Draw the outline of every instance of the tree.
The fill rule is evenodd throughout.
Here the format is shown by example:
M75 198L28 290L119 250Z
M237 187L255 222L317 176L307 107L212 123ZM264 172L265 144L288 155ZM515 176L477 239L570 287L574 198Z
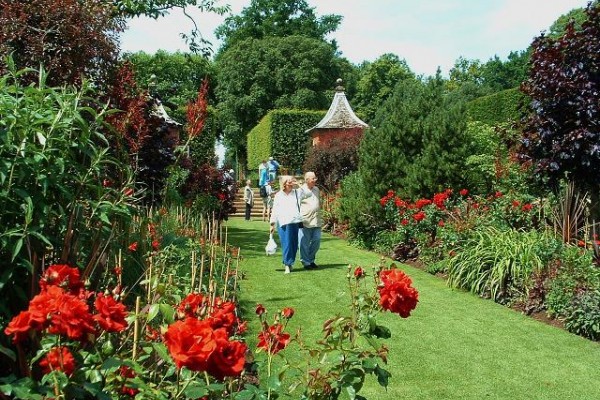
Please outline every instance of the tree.
M574 26L575 30L581 30L583 22L586 20L587 16L585 12L585 8L576 8L561 16L551 25L547 34L550 38L556 39L560 38L566 31L567 27L571 21L574 21Z
M260 40L252 38L239 42L220 55L216 61L217 83L216 94L219 101L218 106L224 128L224 144L231 150L237 150L240 157L244 157L246 146L246 135L268 111L277 108L325 109L330 105L326 93L340 75L339 66L333 46L320 40L298 36L274 37Z
M415 76L408 66L405 60L400 60L398 56L393 54L388 53L381 56L376 60L372 62L365 62L360 67L360 77L357 83L357 92L354 101L355 108L364 115L367 122L372 121L377 111L386 100L392 95L394 88L398 82L407 79L414 79Z
M526 121L523 134L523 147L521 155L523 160L533 163L535 171L540 178L549 178L551 182L556 182L562 178L571 179L581 187L592 189L596 194L600 177L600 111L598 107L600 103L600 39L600 4L590 4L586 10L587 20L582 23L581 31L576 30L574 20L568 24L564 34L556 39L543 35L534 40L530 74L522 88L525 94L531 97L533 113Z
M338 15L327 15L317 18L314 11L305 0L252 0L249 6L243 9L240 15L230 16L225 21L215 32L216 36L223 42L220 52L225 51L232 46L249 38L262 39L274 37L301 36L326 41L326 36L337 29L342 18ZM334 41L332 46L336 47Z
M160 98L163 103L169 108L169 114L180 122L185 121L185 108L190 101L194 100L205 77L212 83L216 80L214 66L212 62L201 56L193 54L175 53L169 53L163 50L159 50L154 54L149 54L142 52L124 54L123 58L133 65L137 82L142 87L147 88ZM216 104L214 93L208 92L208 98L211 104Z
M108 71L115 65L118 54L118 35L124 28L123 20L113 16L111 4L99 1L57 0L0 0L0 74L6 73L7 67L4 60L11 53L15 64L19 69L28 67L38 70L42 64L48 73L49 85L71 84L80 85L85 77L99 84L106 81ZM35 75L29 74L29 81L35 79Z

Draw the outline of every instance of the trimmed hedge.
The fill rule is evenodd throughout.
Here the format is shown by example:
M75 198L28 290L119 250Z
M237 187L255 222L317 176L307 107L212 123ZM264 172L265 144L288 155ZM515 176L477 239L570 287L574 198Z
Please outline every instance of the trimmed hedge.
M291 173L301 171L311 136L305 132L318 123L324 116L326 112L322 111L279 109L269 112L248 134L247 141L248 161L247 168L251 171L257 168L262 160L272 156L280 162L281 166Z
M524 94L517 88L513 88L478 98L467 103L467 111L469 118L473 121L478 121L483 122L489 125L493 125L510 121L519 121L523 115L524 111L528 109L528 105L530 101L529 97Z

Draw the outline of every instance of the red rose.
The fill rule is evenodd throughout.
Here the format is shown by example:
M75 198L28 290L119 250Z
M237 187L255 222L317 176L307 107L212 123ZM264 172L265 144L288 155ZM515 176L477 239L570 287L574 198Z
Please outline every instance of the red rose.
M127 315L127 313L125 305L117 301L111 296L105 296L101 292L97 296L94 304L98 314L94 315L94 319L99 325L103 329L108 332L120 332L127 328L128 324L125 319Z
M214 337L214 332L207 321L200 321L194 318L187 318L183 321L178 321L168 327L167 331L164 336L164 342L168 349L175 363L178 368L186 367L193 371L206 371L210 355L217 347Z
M416 307L418 300L418 293L416 289L412 287L412 281L409 276L399 269L394 268L387 270L382 270L379 275L381 282L378 288L380 299L379 303L383 309L399 314L402 318L407 318L412 310Z
M190 293L181 302L177 308L177 311L180 317L197 317L204 316L206 309L206 304L208 299L201 294L197 293Z
M256 307L255 311L258 316L259 316L263 315L266 311L263 305L261 304L257 304Z
M290 341L290 335L287 333L283 333L283 326L277 323L275 325L269 326L267 330L264 330L258 335L259 341L256 348L263 349L271 354L275 354L286 347Z
M68 290L73 293L77 293L84 287L83 283L80 279L80 274L78 268L62 264L55 264L48 267L44 272L39 282L41 290L45 290L49 286L58 286Z
M48 327L48 333L65 335L69 338L78 340L85 339L86 334L96 332L92 323L92 316L89 311L89 308L85 301L71 294L56 286L49 286L46 291L42 292L36 296L30 301L29 310L32 320L36 322L40 328Z
M237 320L235 305L233 302L223 301L219 298L217 298L213 306L213 309L208 320L210 326L214 329L225 328L229 335L233 334Z
M461 189L459 193L460 193L461 196L467 196L469 192L468 191L467 189Z
M529 203L522 205L522 211L527 212L531 211L531 210L533 207L534 206L530 203Z
M153 242L152 240L152 246L153 250L158 251L160 246L160 242L158 240L154 240Z
M354 277L357 279L359 279L365 276L365 274L364 270L360 267L356 267L354 271Z
M439 228L440 227L444 227L445 225L444 221L442 220L441 219L438 223Z
M289 307L284 307L281 313L284 318L289 319L293 317L294 313L294 309Z
M411 222L407 219L402 219L401 221L401 225L405 226L409 224Z
M75 360L68 348L63 346L64 347L53 347L39 363L40 367L45 375L55 370L64 372L68 376L72 375L75 369Z
M207 372L217 379L222 380L227 376L239 376L243 371L245 363L245 355L247 351L247 345L238 341L229 341L227 332L223 329L215 330L215 336L216 348L210 355Z
M32 324L34 323L31 319L31 314L27 311L22 311L12 319L8 325L4 332L8 336L14 334L13 343L17 344L27 338L29 332L32 328Z
M131 243L128 247L128 250L132 252L133 252L137 251L138 245L138 243L136 242Z
M426 216L424 212L417 212L412 216L414 220L418 222L422 221L425 217Z

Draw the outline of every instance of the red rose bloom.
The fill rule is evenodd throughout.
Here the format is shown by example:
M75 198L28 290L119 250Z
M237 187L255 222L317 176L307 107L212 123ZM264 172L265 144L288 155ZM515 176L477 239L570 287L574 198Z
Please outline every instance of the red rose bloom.
M233 333L237 319L235 311L235 303L227 301L223 301L219 298L217 298L214 305L208 321L210 325L213 329L225 328L230 336Z
M72 375L75 369L75 360L68 348L63 346L64 347L53 347L39 363L40 366L44 374L48 374L52 371L62 371L68 376Z
M227 376L239 376L243 371L245 363L245 356L247 349L246 344L238 341L229 341L227 332L223 329L215 330L216 348L210 356L208 364L208 373L217 379L222 380Z
M256 307L255 311L258 316L259 316L263 315L266 311L263 305L261 304L257 304Z
M79 290L83 288L83 283L80 279L80 274L78 268L72 267L62 264L55 264L48 267L44 272L39 282L41 290L45 290L49 286L58 286L70 291L75 294L79 292Z
M414 220L418 222L422 221L425 217L426 216L424 212L417 212L412 216Z
M207 299L201 294L197 293L189 293L181 302L177 308L178 314L182 317L195 317L202 316L206 311L205 303Z
M264 330L258 335L259 341L256 348L263 349L271 354L275 354L286 347L290 341L290 335L287 333L283 333L283 325L277 323L269 327L265 332Z
M357 279L359 279L365 276L364 270L360 267L356 267L354 271L354 277Z
M293 317L294 313L294 309L289 307L284 307L281 313L284 318L289 319Z
M86 334L96 332L92 323L92 316L89 311L89 308L85 301L71 294L56 286L49 286L46 291L42 292L36 296L30 301L29 310L32 320L41 329L48 327L48 332L52 334L59 334L67 336L69 338L79 340L84 339Z
M522 211L527 212L531 211L531 210L533 207L534 206L530 203L529 203L522 205Z
M128 250L132 252L133 252L137 251L138 245L138 243L136 242L131 243L128 247Z
M461 189L459 193L460 193L461 196L467 196L469 192L468 191L467 189Z
M98 323L101 328L108 332L122 332L128 325L125 319L127 315L127 311L125 305L117 301L111 296L105 296L101 292L97 296L94 304L98 314L93 316L94 320Z
M16 344L21 342L27 338L29 332L32 328L33 322L31 318L31 314L27 311L22 311L11 320L4 332L8 336L13 335L14 333L13 342Z
M407 219L402 219L401 221L401 225L405 226L409 224L411 222Z
M412 287L412 281L409 276L399 269L395 268L381 271L379 275L381 282L378 288L380 296L379 304L384 309L399 314L402 318L407 318L412 310L416 307L418 300L418 291Z
M187 318L183 321L178 321L168 327L167 331L164 336L164 341L175 363L178 368L186 367L193 371L206 371L210 355L217 347L214 337L214 333L208 322L204 321L200 321L194 318Z
M158 251L160 246L160 242L158 240L154 240L153 242L152 240L152 247L154 251Z

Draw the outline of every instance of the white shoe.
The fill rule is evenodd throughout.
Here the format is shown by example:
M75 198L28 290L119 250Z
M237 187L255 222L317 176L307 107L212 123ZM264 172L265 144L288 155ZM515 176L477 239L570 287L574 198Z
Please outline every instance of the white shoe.
M290 267L292 266L285 265L285 269L284 273L287 274L291 273L292 268Z

